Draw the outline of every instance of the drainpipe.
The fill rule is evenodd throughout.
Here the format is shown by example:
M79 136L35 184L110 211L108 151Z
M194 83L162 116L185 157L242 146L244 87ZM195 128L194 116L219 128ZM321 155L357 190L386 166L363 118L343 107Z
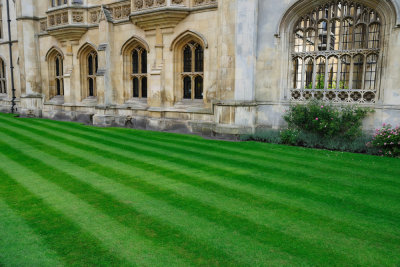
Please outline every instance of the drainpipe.
M15 107L15 98L16 100L15 93L14 74L14 70L12 52L12 48L11 29L11 21L10 17L9 0L7 0L7 17L8 25L9 49L10 64L11 76L12 94L12 102L11 113L15 114L14 113Z

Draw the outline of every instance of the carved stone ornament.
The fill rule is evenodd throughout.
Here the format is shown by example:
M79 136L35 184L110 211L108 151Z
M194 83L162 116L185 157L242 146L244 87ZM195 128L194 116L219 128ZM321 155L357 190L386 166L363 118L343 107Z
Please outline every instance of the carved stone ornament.
M138 10L139 9L143 8L144 2L143 4L143 0L135 0L135 6Z
M148 7L150 7L154 5L154 0L145 0L147 8Z

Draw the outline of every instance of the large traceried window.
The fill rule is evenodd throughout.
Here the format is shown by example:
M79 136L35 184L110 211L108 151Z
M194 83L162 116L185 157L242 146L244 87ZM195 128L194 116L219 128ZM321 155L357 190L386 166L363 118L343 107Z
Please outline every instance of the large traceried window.
M6 70L4 61L0 58L0 94L6 94L7 92L6 74Z
M203 90L204 68L204 51L202 46L198 42L191 41L184 46L183 51L183 70L182 74L183 84L183 99L203 99Z
M300 19L293 30L292 57L292 82L291 99L295 101L301 101L312 98L322 99L327 101L342 102L375 103L376 93L379 86L379 64L381 51L381 19L379 14L371 8L357 2L343 1L338 0L329 2L310 11Z

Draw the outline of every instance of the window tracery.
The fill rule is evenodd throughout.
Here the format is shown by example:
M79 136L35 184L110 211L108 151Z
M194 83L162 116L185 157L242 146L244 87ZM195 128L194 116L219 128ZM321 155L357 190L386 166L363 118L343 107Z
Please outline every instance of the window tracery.
M87 94L89 97L93 97L97 96L96 76L98 68L98 59L97 54L94 50L88 54L87 59L87 88L88 90Z
M131 75L132 83L132 96L135 98L147 98L147 52L143 47L138 46L133 50L131 54L132 60L132 71Z
M63 59L61 55L59 53L55 58L55 77L56 91L56 95L59 96L64 95L64 85L63 66Z
M202 46L196 42L192 41L184 45L183 54L183 70L182 74L183 84L183 99L203 99L204 60L204 51Z
M318 7L304 15L295 26L293 33L292 56L292 81L291 100L300 101L315 98L336 102L346 102L375 103L375 98L379 83L379 67L381 40L381 19L378 13L371 8L357 2L341 1L332 1L327 4Z

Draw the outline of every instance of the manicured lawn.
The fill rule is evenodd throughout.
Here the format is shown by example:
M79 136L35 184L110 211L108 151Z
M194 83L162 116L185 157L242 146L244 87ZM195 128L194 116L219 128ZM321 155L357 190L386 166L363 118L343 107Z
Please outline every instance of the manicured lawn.
M363 155L315 150L258 143L239 143L207 140L195 136L112 128L108 129L96 128L73 123L34 119L22 119L0 114L0 266L94 266L216 266L316 266L400 266L400 160Z

